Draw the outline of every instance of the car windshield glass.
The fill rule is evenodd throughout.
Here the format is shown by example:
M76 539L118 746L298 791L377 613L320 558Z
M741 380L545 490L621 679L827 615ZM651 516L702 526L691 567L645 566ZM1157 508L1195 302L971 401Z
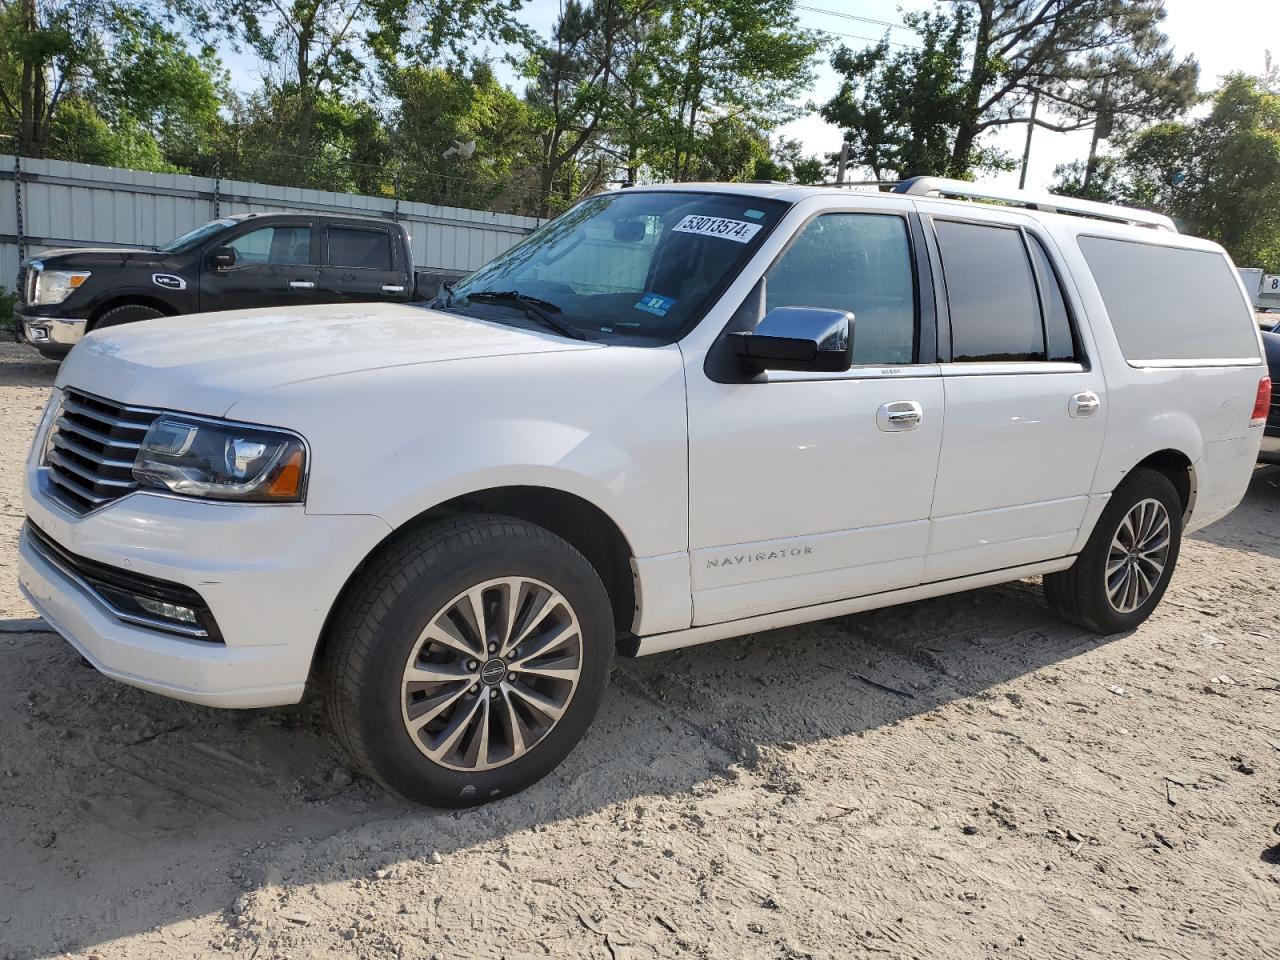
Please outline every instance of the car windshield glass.
M160 248L161 252L174 253L182 253L197 246L210 236L234 224L236 220L225 218L207 223L177 238Z
M452 288L439 302L444 308L502 320L526 313L520 301L534 300L561 324L589 338L669 342L684 334L737 274L785 211L788 204L756 197L677 191L620 191L585 200Z

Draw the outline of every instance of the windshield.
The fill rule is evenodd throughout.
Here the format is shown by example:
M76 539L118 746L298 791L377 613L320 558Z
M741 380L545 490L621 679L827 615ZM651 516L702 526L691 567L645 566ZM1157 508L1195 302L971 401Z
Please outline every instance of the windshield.
M160 248L161 252L172 253L180 253L185 252L197 246L210 236L236 223L235 219L225 218L207 223L190 231L175 239Z
M692 192L620 191L585 200L464 280L444 297L444 308L492 318L495 307L503 320L532 312L510 295L537 302L535 306L560 324L592 339L633 338L671 342L689 329L740 270L786 210L786 203L751 197Z

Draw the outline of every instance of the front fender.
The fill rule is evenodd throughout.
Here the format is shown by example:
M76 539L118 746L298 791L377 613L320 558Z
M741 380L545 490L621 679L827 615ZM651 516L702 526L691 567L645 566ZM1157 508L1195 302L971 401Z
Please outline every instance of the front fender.
M683 372L676 346L657 348L624 347L436 362L346 374L272 388L234 403L227 417L288 427L303 434L312 449L306 511L318 514L376 514L395 529L441 502L469 493L504 486L542 486L577 495L610 515L640 558L687 549L687 432Z

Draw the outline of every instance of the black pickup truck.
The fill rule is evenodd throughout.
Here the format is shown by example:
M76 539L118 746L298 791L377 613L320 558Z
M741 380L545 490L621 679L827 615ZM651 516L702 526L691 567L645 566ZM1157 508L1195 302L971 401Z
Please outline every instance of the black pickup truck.
M88 330L162 316L247 308L341 302L402 301L433 298L442 280L461 275L445 271L414 272L409 234L402 224L386 220L307 214L243 214L209 222L159 248L73 248L47 251L23 264L17 309L18 335L49 358L63 357Z

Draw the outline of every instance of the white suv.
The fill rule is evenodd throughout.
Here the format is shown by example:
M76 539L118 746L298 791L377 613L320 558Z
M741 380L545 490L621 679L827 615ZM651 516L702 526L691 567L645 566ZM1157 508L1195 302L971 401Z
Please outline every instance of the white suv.
M91 333L64 362L28 463L20 582L36 609L103 673L159 693L217 707L294 704L312 683L326 690L338 736L362 768L389 788L430 804L465 805L512 793L545 775L576 745L602 701L614 654L639 655L1042 574L1051 606L1067 619L1101 633L1133 629L1153 611L1172 575L1182 535L1224 516L1242 498L1258 454L1270 389L1248 300L1230 260L1217 245L1178 234L1168 219L1139 211L919 178L888 192L774 185L689 185L626 189L587 199L441 296L434 305L347 304L162 319Z

